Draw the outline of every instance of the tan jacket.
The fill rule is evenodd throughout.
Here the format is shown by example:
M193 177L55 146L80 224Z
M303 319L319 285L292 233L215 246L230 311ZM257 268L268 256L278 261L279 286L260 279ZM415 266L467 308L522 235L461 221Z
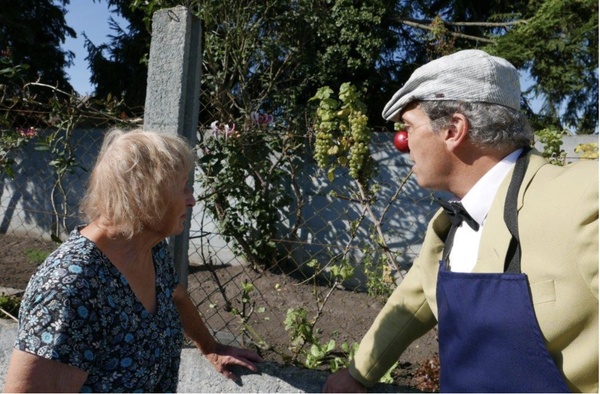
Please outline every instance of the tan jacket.
M522 252L522 272L528 276L535 312L550 353L573 391L598 392L598 161L581 162L564 167L550 165L537 151L533 151L518 199L519 224ZM437 324L436 284L439 262L450 222L441 209L430 222L420 255L388 301L361 342L358 352L350 365L350 374L369 388L388 370L410 344ZM492 205L484 226L478 258L473 272L502 272L510 238L510 234L503 220L503 207L511 173L500 187Z

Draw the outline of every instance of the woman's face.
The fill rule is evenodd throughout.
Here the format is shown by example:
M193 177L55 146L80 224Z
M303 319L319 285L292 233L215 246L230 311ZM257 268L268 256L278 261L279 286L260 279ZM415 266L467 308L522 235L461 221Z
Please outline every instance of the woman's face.
M171 200L163 218L160 231L168 236L179 234L184 230L184 224L187 218L187 210L195 205L195 200L192 188L188 186L188 178L186 177L179 181L177 190L173 192Z

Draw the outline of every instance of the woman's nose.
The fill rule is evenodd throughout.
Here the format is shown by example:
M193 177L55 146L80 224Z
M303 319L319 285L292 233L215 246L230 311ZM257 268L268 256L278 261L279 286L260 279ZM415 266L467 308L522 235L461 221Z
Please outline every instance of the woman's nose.
M191 207L195 206L196 202L196 201L193 194L193 189L189 188L187 190L186 202L187 206Z

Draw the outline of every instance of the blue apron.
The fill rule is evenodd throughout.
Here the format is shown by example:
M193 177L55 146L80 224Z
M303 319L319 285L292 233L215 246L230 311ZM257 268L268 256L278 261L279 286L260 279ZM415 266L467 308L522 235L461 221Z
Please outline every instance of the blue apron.
M458 273L450 271L446 262L451 245L446 245L444 255L440 263L437 286L439 355L440 359L440 387L442 392L570 392L567 384L548 351L534 312L527 276L521 272L516 203L518 191L528 163L525 150L517 162L505 204L505 220L513 237L511 243L504 273Z

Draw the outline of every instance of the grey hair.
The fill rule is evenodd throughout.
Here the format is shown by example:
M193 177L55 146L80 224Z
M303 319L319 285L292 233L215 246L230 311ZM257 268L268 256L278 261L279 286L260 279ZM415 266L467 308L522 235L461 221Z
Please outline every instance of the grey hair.
M420 101L419 106L431 120L431 124L434 132L438 132L449 125L454 114L459 113L465 116L469 122L469 137L477 146L498 149L527 147L532 145L534 141L533 131L529 122L525 115L518 111L501 105L476 102L452 101Z

